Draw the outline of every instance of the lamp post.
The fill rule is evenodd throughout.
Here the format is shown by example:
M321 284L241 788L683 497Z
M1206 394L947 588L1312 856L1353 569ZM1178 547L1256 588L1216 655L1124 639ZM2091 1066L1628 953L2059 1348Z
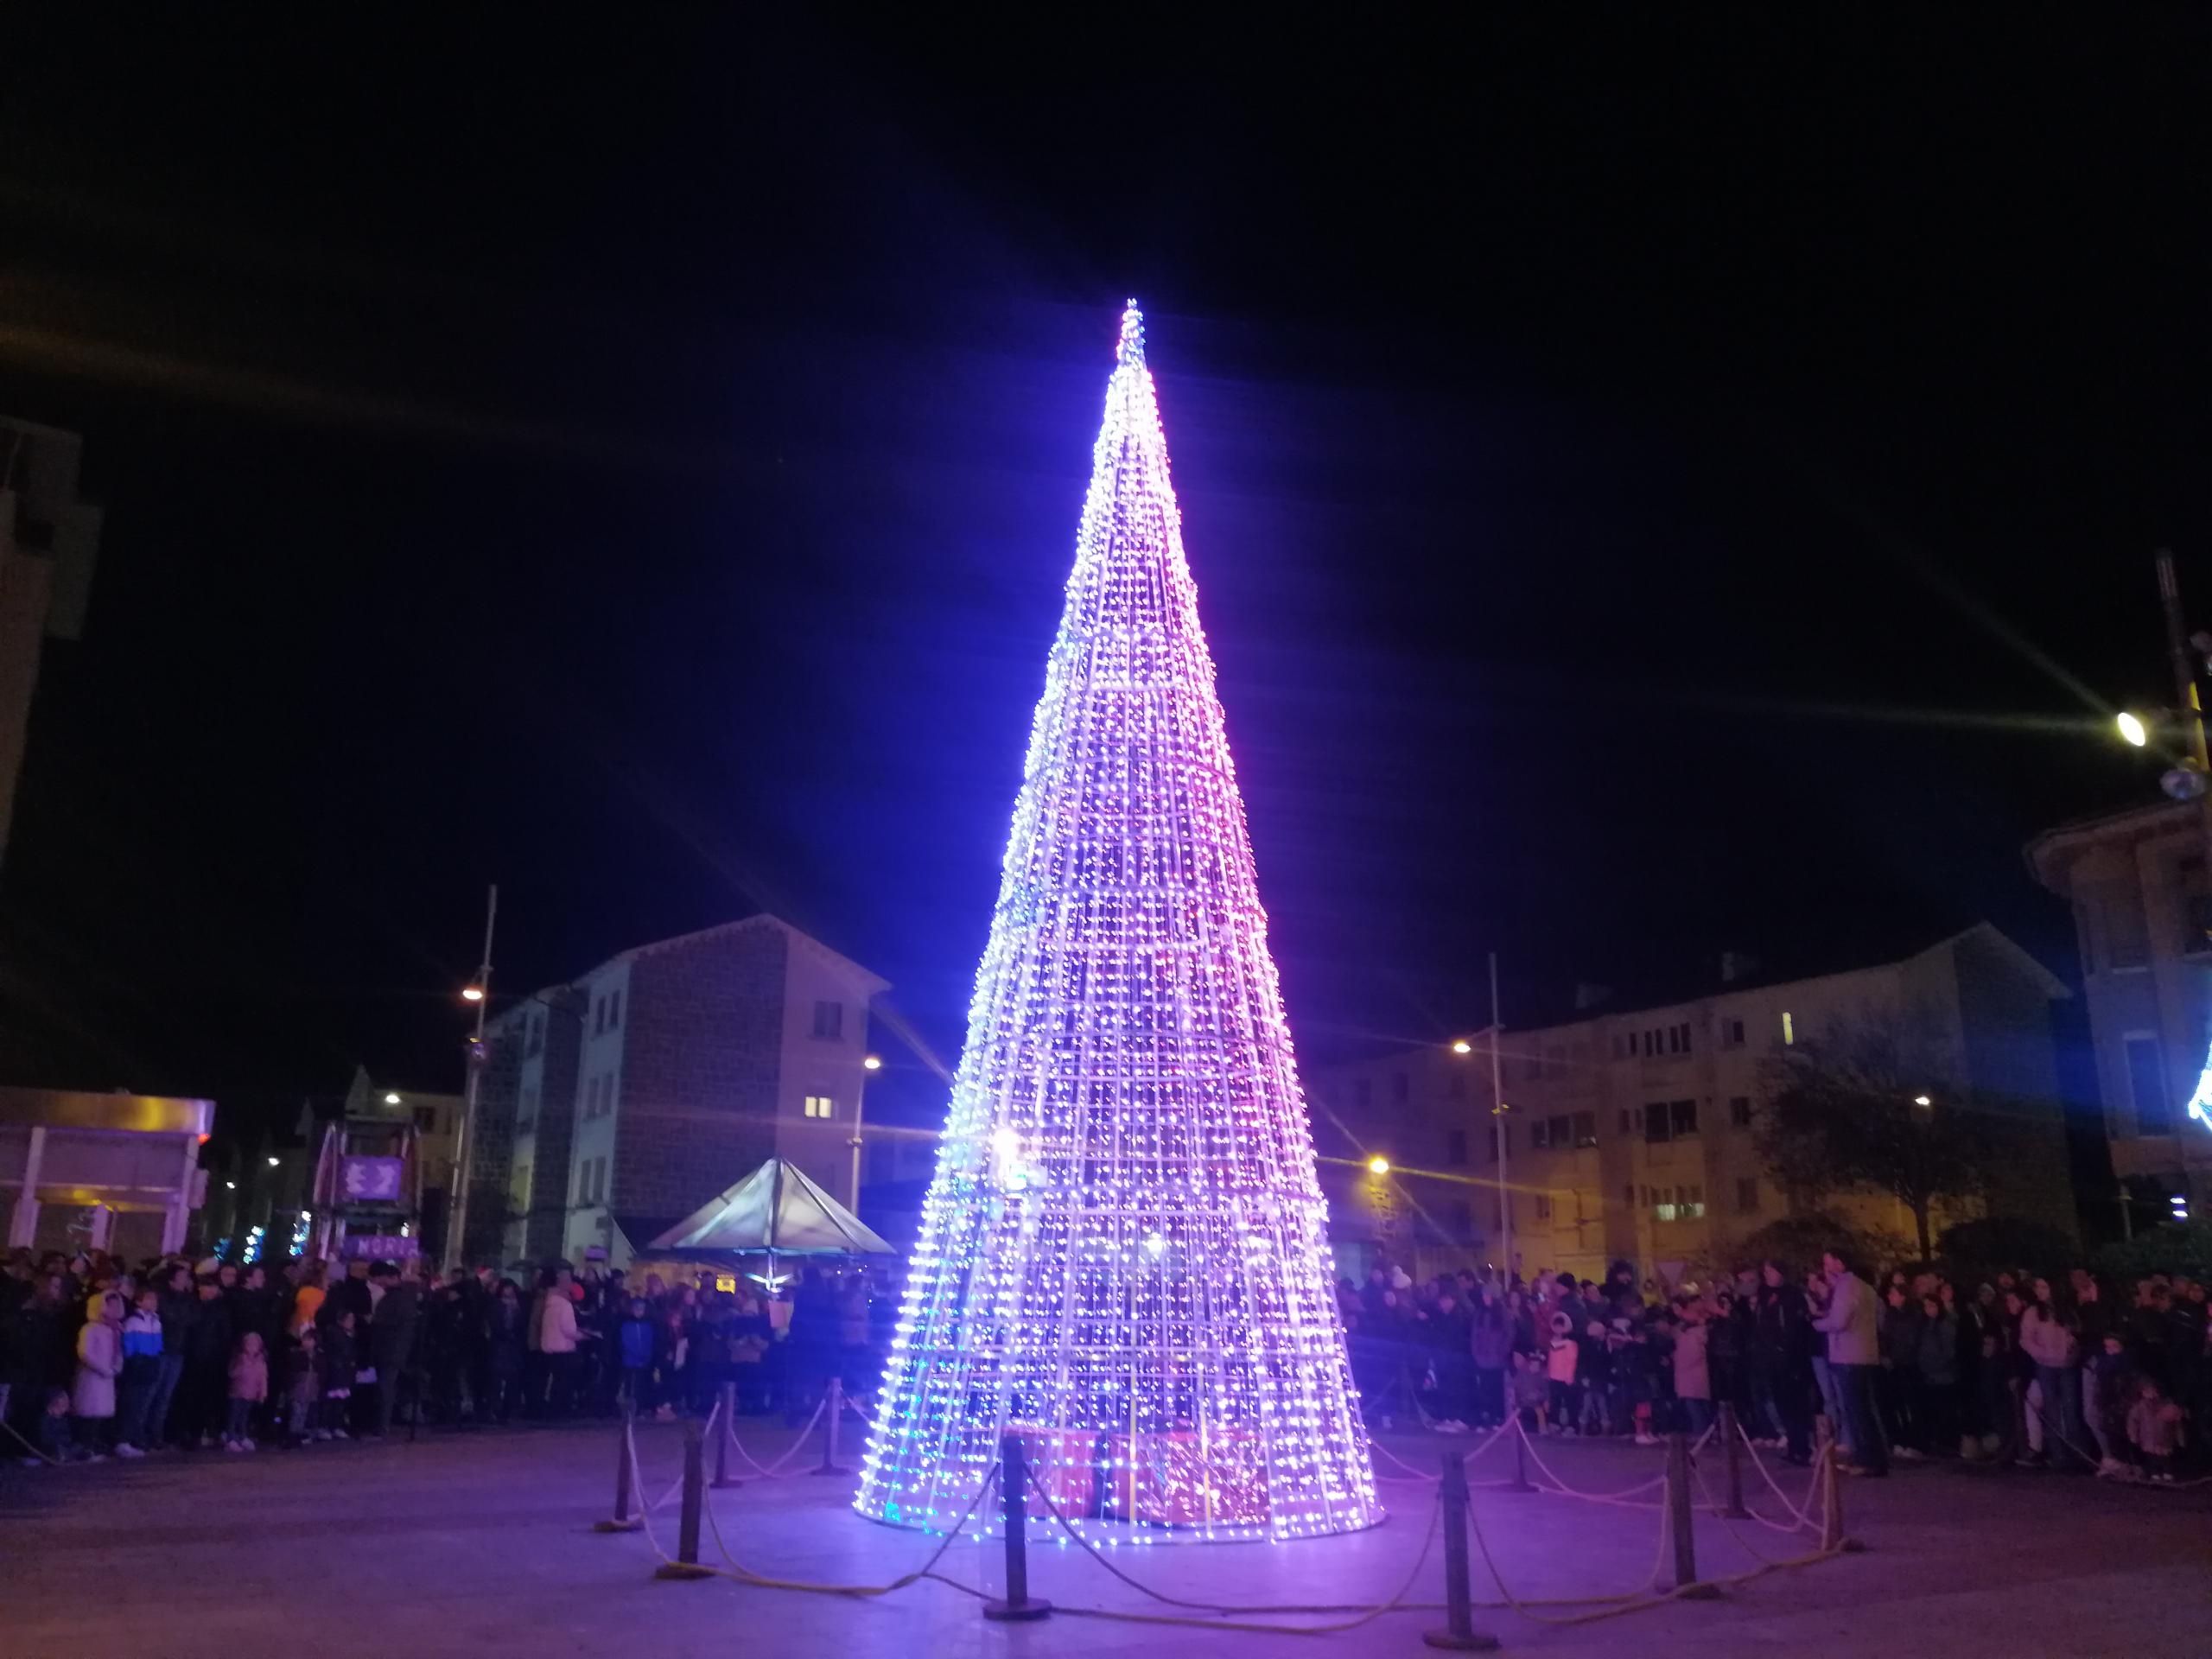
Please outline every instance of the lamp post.
M1487 1035L1492 1096L1493 1134L1497 1152L1497 1198L1505 1282L1510 1288L1513 1276L1512 1223L1510 1206L1509 1150L1505 1116L1507 1109L1502 1093L1502 1068L1499 1051L1503 1030L1499 1010L1497 961L1495 951L1487 956L1492 1020ZM1464 1058L1472 1053L1472 1044L1462 1038L1451 1045L1452 1053Z
M862 1060L862 1076L856 1093L852 1136L850 1140L851 1164L850 1205L855 1216L858 1217L862 1164L862 1135L866 1084L868 1075L880 1069L883 1063L879 1056L868 1053Z
M467 1213L469 1164L480 1083L485 1058L484 1038L492 972L492 954L497 903L497 884L489 886L482 956L475 980L462 990L463 999L475 1006L474 1029L469 1045L462 1116L455 1147L452 1201L449 1206L442 1265L448 1273L461 1264Z

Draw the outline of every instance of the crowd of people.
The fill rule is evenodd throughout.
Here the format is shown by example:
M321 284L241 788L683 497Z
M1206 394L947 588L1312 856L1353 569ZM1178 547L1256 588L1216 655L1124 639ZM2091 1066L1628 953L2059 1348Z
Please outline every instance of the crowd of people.
M1847 1473L1885 1476L1893 1458L1994 1460L2164 1483L2208 1461L2202 1426L2212 1420L2206 1286L2185 1277L2152 1274L2116 1287L2079 1268L2057 1279L2008 1270L1963 1287L1934 1268L1899 1268L1871 1283L1854 1262L1833 1254L1802 1274L1770 1261L1697 1283L1663 1287L1616 1262L1604 1282L1547 1271L1529 1281L1469 1270L1416 1283L1402 1268L1376 1266L1363 1286L1340 1280L1338 1295L1363 1405L1374 1427L1417 1417L1448 1433L1499 1425L1516 1413L1529 1430L1552 1435L1627 1436L1647 1445L1671 1428L1701 1433L1725 1401L1751 1437L1802 1465L1811 1459L1816 1415L1832 1424Z
M381 1440L396 1422L497 1424L620 1413L706 1414L728 1384L741 1412L805 1412L836 1375L855 1390L872 1387L894 1308L865 1271L833 1281L811 1267L775 1295L708 1272L690 1283L560 1262L516 1276L483 1267L444 1274L419 1262L292 1261L276 1268L165 1256L131 1266L97 1250L72 1256L16 1250L0 1272L0 1435L29 1465L128 1458L172 1449L251 1453L270 1442L296 1446L347 1439Z

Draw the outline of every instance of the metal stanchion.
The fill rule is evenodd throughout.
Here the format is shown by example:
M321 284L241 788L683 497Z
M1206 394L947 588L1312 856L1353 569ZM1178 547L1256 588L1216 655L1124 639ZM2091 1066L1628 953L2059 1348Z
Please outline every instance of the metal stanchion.
M741 1485L741 1480L730 1471L729 1452L734 1443L735 1389L734 1381L721 1383L716 1415L719 1426L715 1446L715 1471L712 1484L717 1491Z
M1841 1495L1843 1482L1838 1465L1840 1454L1834 1440L1827 1442L1820 1465L1828 1487L1823 1510L1821 1548L1846 1553L1863 1553L1866 1548L1863 1541L1851 1538L1846 1534Z
M1727 1484L1727 1506L1724 1512L1727 1518L1735 1520L1750 1519L1750 1513L1745 1505L1742 1461L1742 1436L1732 1405L1725 1401L1719 1404L1719 1432L1726 1445L1726 1468Z
M850 1471L837 1462L840 1433L840 1422L844 1408L841 1378L833 1375L829 1381L824 1412L825 1425L822 1463L810 1472L816 1475L842 1475Z
M1522 1493L1535 1492L1536 1489L1528 1478L1526 1429L1516 1408L1512 1419L1515 1465L1514 1479L1505 1490Z
M1468 1520L1469 1494L1465 1471L1465 1452L1454 1451L1443 1452L1440 1499L1443 1506L1447 1624L1444 1629L1424 1631L1424 1644L1439 1649L1468 1651L1490 1651L1499 1647L1497 1638L1472 1629L1468 1551Z
M594 1530L602 1533L637 1531L643 1522L630 1514L630 1506L635 1481L632 1440L632 1417L626 1411L618 1439L618 1458L613 1510L611 1517L594 1523Z
M1019 1435L1009 1433L1002 1438L1000 1482L1005 1534L1006 1599L984 1602L982 1611L987 1618L1001 1621L1030 1621L1046 1618L1052 1610L1049 1601L1032 1599L1028 1594L1026 1548L1027 1505L1023 1452Z
M656 1570L655 1577L666 1580L702 1579L711 1575L711 1570L699 1565L699 1539L703 1499L704 1476L702 1451L703 1425L693 1418L684 1425L684 1459L677 1554L676 1560L663 1562Z
M1694 1550L1694 1516L1688 1437L1677 1429L1668 1435L1667 1496L1675 1564L1675 1592L1685 1599L1717 1599L1720 1593L1719 1587L1699 1580Z

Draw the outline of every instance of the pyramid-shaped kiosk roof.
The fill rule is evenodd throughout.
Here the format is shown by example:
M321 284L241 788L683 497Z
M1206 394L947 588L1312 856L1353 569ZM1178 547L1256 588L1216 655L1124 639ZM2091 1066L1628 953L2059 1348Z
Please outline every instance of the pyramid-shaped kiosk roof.
M894 1249L792 1163L772 1157L744 1179L651 1241L646 1250L752 1252L770 1251L784 1255L894 1255Z

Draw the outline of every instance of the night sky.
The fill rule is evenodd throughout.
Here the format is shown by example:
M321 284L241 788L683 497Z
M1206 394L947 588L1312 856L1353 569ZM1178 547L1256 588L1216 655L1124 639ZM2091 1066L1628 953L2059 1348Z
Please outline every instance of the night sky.
M344 1084L357 1058L406 1085L454 1088L485 882L501 883L500 982L509 991L569 976L627 945L770 907L894 981L893 1007L943 1062L953 1059L1078 512L1122 299L1139 296L1294 1023L1309 1058L1476 1022L1486 948L1505 957L1509 1020L1585 978L1631 988L1740 948L1787 971L1903 950L1986 916L2071 976L2067 918L2025 879L2020 843L2043 824L2156 797L2156 766L2108 741L2110 709L2168 691L2150 556L2166 543L2212 622L2206 14L2160 7L1618 12L1444 36L1366 19L1193 36L1193 20L1039 12L969 35L928 12L843 34L760 8L582 12L399 9L331 18L25 6L0 15L0 410L86 433L89 493L109 510L86 640L49 650L0 899L0 1077L218 1096L233 1128ZM934 1120L943 1086L895 1043L883 1102Z

